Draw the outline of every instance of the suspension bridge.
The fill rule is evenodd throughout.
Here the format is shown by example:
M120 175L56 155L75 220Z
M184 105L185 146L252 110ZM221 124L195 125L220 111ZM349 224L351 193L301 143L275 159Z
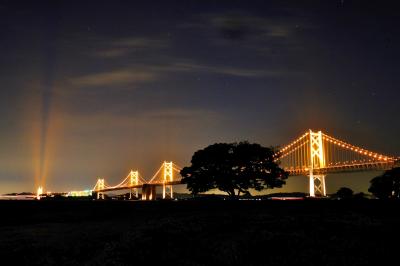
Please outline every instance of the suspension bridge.
M385 155L352 145L348 143L330 136L320 131L316 132L309 130L298 138L275 153L274 157L276 162L280 163L280 166L292 176L307 176L309 179L309 193L311 197L320 196L326 196L326 186L325 179L327 174L341 172L376 170L386 170L395 166L398 162L398 158ZM141 200L152 200L156 199L156 188L161 186L163 191L162 198L173 198L173 186L182 184L180 173L181 168L172 162L164 162L150 180L146 181L137 171L132 171L118 184L114 186L109 186L104 179L98 179L92 190L97 194L97 199L104 199L104 193L117 190L130 190L130 198L134 197L139 198L139 189L141 189Z
M156 187L162 187L163 191L162 199L166 199L168 197L172 199L173 197L173 186L181 184L180 172L181 168L172 162L166 162L165 160L158 170L148 182L140 175L138 171L131 170L129 174L118 184L114 186L109 186L104 179L99 178L96 183L92 190L94 192L97 194L97 199L104 199L104 193L107 192L119 190L130 190L130 198L132 199L133 194L137 198L139 198L139 189L143 190L142 191L141 196L142 200L152 200L156 199Z
M385 155L352 145L348 143L330 136L320 131L316 132L310 130L289 144L285 146L275 154L276 160L280 162L280 166L292 176L302 175L309 177L309 193L311 197L320 196L326 196L326 187L325 178L327 174L341 172L361 171L372 170L386 170L395 166L398 162L398 158Z

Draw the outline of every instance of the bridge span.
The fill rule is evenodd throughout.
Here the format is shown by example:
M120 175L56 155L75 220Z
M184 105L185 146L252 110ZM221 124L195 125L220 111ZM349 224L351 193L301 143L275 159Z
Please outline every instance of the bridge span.
M92 190L97 194L97 199L104 199L104 193L107 192L121 190L130 190L130 198L134 195L139 199L139 189L143 190L142 191L142 200L152 200L156 199L156 187L163 187L163 199L168 197L173 198L173 186L181 184L181 178L174 178L181 175L179 173L181 168L172 162L167 162L165 161L158 170L149 181L147 181L141 177L138 171L131 171L128 175L122 182L117 185L113 186L109 186L104 179L99 178L97 182Z

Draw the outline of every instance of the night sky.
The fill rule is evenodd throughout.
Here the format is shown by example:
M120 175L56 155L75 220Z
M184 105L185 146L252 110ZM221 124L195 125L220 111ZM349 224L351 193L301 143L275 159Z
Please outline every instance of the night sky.
M268 146L285 145L311 128L359 146L388 155L400 155L399 97L400 93L400 17L394 3L382 1L169 1L0 1L0 193L32 191L42 182L46 190L57 191L92 188L98 176L105 178L109 184L117 184L132 169L138 169L144 178L150 178L164 160L171 160L181 166L187 166L194 151L214 143L246 140ZM341 186L348 186L358 191L367 189L369 181L377 172L327 177L328 194ZM293 177L285 191L306 191L306 178Z

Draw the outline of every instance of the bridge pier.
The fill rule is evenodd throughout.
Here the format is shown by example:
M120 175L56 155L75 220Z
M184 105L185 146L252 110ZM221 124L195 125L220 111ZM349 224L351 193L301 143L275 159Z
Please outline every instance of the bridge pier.
M173 199L173 189L172 185L169 185L163 184L163 199L166 199L167 194L167 190L168 192L169 190L170 198Z
M312 173L310 173L309 178L309 184L310 196L313 197L317 196L321 196L325 197L326 196L326 192L325 175L315 175Z
M104 200L104 193L102 192L97 192L97 199L99 200L100 199Z
M132 199L132 195L135 195L136 199L140 199L139 198L138 188L133 188L135 189L130 189L130 194L129 199Z
M143 184L142 189L142 200L148 201L155 200L156 200L156 185L148 184Z

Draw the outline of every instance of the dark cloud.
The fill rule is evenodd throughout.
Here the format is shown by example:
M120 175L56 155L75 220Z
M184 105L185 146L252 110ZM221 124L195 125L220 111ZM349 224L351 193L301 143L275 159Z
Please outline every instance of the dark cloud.
M248 27L249 25L239 17L232 16L228 16L221 19L221 21L218 21L218 28L221 33L221 35L225 38L233 40L241 40L245 39L247 35L251 33L252 29Z

